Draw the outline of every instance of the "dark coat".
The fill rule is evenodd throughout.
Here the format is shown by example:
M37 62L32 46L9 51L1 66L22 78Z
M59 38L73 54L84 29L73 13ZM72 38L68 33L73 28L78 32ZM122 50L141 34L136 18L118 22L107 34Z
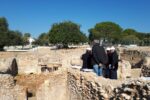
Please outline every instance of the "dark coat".
M109 64L111 64L111 68L113 68L113 66L116 71L118 68L118 55L116 51L114 51L114 52L108 55L109 59Z
M108 62L108 57L106 53L104 48L102 47L104 46L99 46L99 45L97 42L94 46L93 44L92 51L92 62L93 66L95 64L101 64L99 63L103 64L107 64Z
M91 63L92 55L90 52L86 52L86 53L82 55L81 60L82 58L83 62L82 68L85 69L83 68L92 69L93 68Z

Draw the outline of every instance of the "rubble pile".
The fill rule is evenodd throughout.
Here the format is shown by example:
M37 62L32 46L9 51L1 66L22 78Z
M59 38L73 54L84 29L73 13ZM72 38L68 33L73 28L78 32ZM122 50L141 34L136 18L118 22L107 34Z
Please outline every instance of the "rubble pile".
M26 93L23 87L20 86L15 84L14 78L10 75L6 74L0 74L0 100L26 100Z
M145 57L142 67L141 72L141 76L148 77L150 77L150 57Z
M125 60L130 61L130 62L132 66L132 68L141 68L142 62L143 64L143 59L146 57L150 57L150 53L149 48L144 48L140 47L142 48L138 47L140 48L119 48L120 56L120 58Z
M81 72L79 68L74 69L70 66L80 66L81 68L82 62L80 58L85 51L85 49L77 49L59 50L53 50L45 49L42 51L31 52L27 53L22 53L14 56L13 58L17 58L15 62L11 57L1 57L0 60L0 100L58 100L108 100L112 99L116 100L116 99L120 100L129 99L129 100L136 99L150 99L150 82L145 80L139 79L132 79L132 70L130 62L132 63L132 59L137 62L133 62L135 65L144 55L137 51L133 52L135 53L126 51L126 52L131 60L122 60L119 64L118 73L118 80L112 80L98 76L93 72ZM141 75L145 77L150 77L150 57L145 57L141 65L142 66ZM16 74L13 75L12 72L15 72ZM136 55L135 59L133 55ZM19 73L16 77L17 72Z
M68 89L70 97L70 99L68 100L111 100L109 99L116 100L132 100L137 99L142 100L140 99L149 100L150 98L150 81L147 81L140 78L138 79L131 79L120 81L122 80L113 80L107 79L100 77L99 78L94 75L91 74L93 73L87 73L75 71L71 71L71 69L68 73Z
M119 100L135 100L133 99L138 100L136 99L141 100L149 100L150 98L150 82L142 81L141 79L139 80L133 80L125 83L115 89L114 90L115 96L112 98L116 100L116 99Z
M70 69L68 72L67 85L68 83L68 91L70 98L69 100L101 100L108 99L113 96L113 92L114 88L115 87L122 84L122 81L119 81L106 79L102 77L97 77L94 73L90 72L87 73L78 71L79 70L74 70Z

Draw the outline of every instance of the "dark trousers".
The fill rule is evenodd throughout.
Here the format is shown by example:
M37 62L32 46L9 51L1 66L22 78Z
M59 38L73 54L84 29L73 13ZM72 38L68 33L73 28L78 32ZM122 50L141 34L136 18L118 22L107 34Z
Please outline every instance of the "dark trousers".
M110 69L108 68L103 68L103 76L106 78L110 78Z
M111 69L110 72L110 79L117 79L117 70L113 69Z

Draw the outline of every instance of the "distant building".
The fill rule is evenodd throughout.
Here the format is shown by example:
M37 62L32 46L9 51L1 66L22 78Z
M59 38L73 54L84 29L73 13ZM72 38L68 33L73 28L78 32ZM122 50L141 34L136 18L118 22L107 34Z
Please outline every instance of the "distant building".
M31 37L28 38L29 44L29 45L33 45L31 44L36 40Z

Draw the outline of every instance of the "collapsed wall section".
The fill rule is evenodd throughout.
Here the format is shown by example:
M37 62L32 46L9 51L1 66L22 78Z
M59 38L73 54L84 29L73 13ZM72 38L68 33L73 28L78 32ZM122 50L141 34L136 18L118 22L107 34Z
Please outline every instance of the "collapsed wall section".
M36 94L36 100L71 100L67 98L69 97L67 96L69 96L67 90L67 74L66 70L60 69L60 70L53 72L47 75L49 75L49 78L44 81L37 89Z
M130 61L130 62L132 66L132 68L141 68L142 62L143 64L143 59L146 57L150 57L150 51L145 51L149 49L147 48L143 49L141 48L119 48L120 56L120 58L125 60Z
M150 77L150 57L145 57L142 65L141 72L141 76L148 77Z
M111 80L100 77L98 77L94 75L91 74L93 73L89 73L79 72L80 71L70 69L68 72L68 80L67 82L68 86L69 100L111 100L109 99L116 100L123 100L142 99L149 100L150 98L150 81L142 80L141 78L139 79L131 79L123 81L119 80Z
M26 93L23 87L20 86L15 84L14 78L10 75L6 74L0 74L0 99L3 100L26 100Z
M121 81L119 82L107 79L101 77L97 77L93 72L81 72L77 70L75 70L69 69L68 72L68 82L67 80L69 94L70 98L69 100L97 100L108 99L113 96L112 92L115 86L116 86L122 83ZM111 85L114 83L114 86Z
M124 83L120 86L115 89L114 90L114 94L115 94L113 98L113 99L122 100L150 100L150 80L149 82L141 79L135 79L137 80L132 80Z

